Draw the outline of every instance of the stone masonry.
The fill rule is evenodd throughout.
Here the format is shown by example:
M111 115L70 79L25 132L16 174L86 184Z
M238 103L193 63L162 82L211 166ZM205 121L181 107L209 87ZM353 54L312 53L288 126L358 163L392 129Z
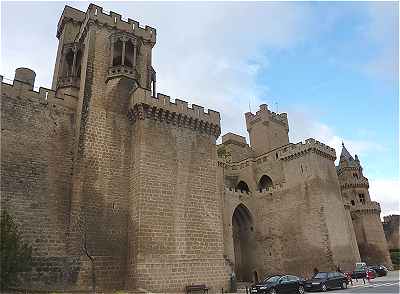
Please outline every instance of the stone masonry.
M384 217L383 226L384 231L387 241L389 250L400 250L400 215L390 215Z
M221 144L216 144L220 132L220 113L184 102L156 92L156 73L152 64L152 49L156 43L156 30L130 19L125 22L117 12L104 13L100 6L90 4L86 12L66 6L57 25L58 47L51 90L44 87L34 92L35 72L26 68L17 68L12 85L1 81L1 212L6 211L14 217L25 241L33 246L34 264L32 272L21 274L20 288L34 290L87 290L91 288L93 273L96 278L98 288L105 290L118 289L183 293L186 285L204 283L214 292L229 288L229 276L234 271L239 281L250 281L276 271L308 276L314 267L329 271L338 265L349 271L359 259L391 266L385 238L379 218L380 205L370 200L367 179L363 177L358 158L353 159L344 147L339 166L335 167L335 150L311 138L296 144L288 142L288 115L271 112L265 104L255 113L246 113L245 118L250 144L241 136L230 133L223 135Z

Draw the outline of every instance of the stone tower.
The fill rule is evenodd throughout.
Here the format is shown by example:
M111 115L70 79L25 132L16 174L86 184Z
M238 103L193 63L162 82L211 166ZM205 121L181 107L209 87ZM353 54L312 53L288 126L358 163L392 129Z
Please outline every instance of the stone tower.
M269 110L266 104L262 104L256 114L249 112L245 113L246 124L250 139L250 144L253 149L256 157L282 146L289 144L288 132L289 132L288 122L286 113L278 114Z
M140 288L156 291L181 291L185 285L201 280L213 288L223 287L227 279L224 275L222 229L222 221L220 215L220 202L216 180L216 155L215 142L220 133L220 114L212 111L205 113L203 107L194 105L190 109L187 102L176 100L172 103L169 97L155 92L156 75L152 65L152 49L156 42L156 30L150 27L141 28L134 20L123 21L115 12L104 13L101 7L91 4L85 13L67 6L60 19L57 32L59 45L54 74L53 86L58 93L76 95L78 99L75 127L76 131L72 188L68 250L69 255L78 255L85 246L98 264L98 279L105 288ZM90 283L86 274L79 274L78 284ZM210 267L219 273L210 275Z
M371 200L369 192L369 183L367 178L363 174L363 170L357 155L353 157L342 143L342 151L340 157L340 161L337 170L339 180L342 194L345 205L350 207L350 211L361 259L369 264L383 264L392 268L389 252L382 225L380 218L381 209L379 203Z

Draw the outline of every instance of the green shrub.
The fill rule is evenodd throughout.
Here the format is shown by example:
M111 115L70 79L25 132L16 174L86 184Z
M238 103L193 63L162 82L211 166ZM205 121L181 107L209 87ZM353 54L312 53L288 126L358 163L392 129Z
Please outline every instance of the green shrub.
M0 287L2 290L15 285L17 282L17 277L20 272L30 271L32 262L32 249L28 244L23 242L18 228L13 219L7 212L3 211L0 221L1 232L0 233L0 238L1 278Z
M390 250L390 255L393 265L400 265L400 249L393 249L395 250Z

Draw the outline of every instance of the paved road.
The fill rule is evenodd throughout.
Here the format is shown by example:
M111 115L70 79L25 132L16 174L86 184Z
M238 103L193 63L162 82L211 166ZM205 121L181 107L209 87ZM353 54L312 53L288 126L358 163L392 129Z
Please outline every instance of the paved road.
M387 293L400 294L400 281L399 277L400 271L392 271L394 272L389 272L387 276L374 279L369 283L366 280L366 284L363 284L362 280L358 280L358 282L354 282L353 286L349 285L349 288L345 290L337 290L329 291L330 294L339 293L337 294L343 293L341 294L350 293L360 293L358 294L365 293L371 294L378 293Z

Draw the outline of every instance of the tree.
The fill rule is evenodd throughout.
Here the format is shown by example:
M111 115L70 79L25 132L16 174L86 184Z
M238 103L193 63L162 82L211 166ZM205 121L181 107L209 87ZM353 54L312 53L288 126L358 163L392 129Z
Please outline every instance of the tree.
M23 272L30 271L32 267L32 250L31 246L23 241L17 226L15 223L13 218L5 211L3 211L1 216L0 225L1 232L0 233L0 247L1 269L1 279L0 286L2 290L16 285L18 278L18 273Z
M231 151L227 150L226 146L222 144L217 147L217 153L218 157L226 161L227 162L231 161L230 160L231 155Z

